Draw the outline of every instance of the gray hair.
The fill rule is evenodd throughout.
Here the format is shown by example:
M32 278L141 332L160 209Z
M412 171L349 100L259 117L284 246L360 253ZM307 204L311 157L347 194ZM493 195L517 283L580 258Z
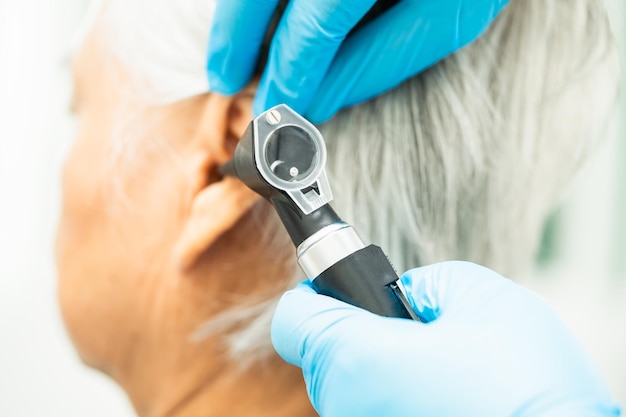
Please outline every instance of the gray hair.
M618 78L618 61L603 0L512 0L484 37L393 90L366 103L345 110L321 127L329 148L328 169L335 196L335 210L358 230L365 240L383 247L399 270L450 259L468 260L485 265L513 278L531 266L545 219L558 201L559 194L577 168L595 146L615 98ZM229 311L208 323L197 335L224 331L243 321L250 325L230 337L233 354L257 358L270 351L269 324L276 298ZM204 54L206 41L200 25L193 24L196 53ZM205 74L203 65L194 69L198 77ZM271 224L278 234L281 226Z

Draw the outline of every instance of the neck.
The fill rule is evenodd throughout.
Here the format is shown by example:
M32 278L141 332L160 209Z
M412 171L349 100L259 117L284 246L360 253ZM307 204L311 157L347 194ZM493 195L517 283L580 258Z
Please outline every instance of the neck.
M278 357L273 356L265 362L256 364L243 369L233 362L227 363L220 370L209 375L195 386L179 393L178 398L161 416L166 417L208 417L230 415L263 417L312 416L316 415L309 403L300 369L285 363Z

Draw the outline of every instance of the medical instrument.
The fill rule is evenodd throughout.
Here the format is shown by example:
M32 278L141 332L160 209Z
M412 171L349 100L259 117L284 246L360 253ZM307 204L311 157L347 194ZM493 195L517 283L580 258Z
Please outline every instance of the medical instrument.
M251 122L236 148L234 157L221 168L222 175L237 176L250 188L271 202L288 232L296 248L298 263L318 293L327 295L383 316L418 319L404 294L397 274L380 247L373 245L365 245L353 227L342 221L329 204L333 197L325 170L326 149L323 137L316 127L283 103L262 113Z

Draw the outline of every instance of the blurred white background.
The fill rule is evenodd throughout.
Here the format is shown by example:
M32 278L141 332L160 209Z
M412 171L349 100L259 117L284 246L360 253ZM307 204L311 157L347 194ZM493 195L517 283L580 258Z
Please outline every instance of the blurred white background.
M72 122L67 112L70 90L68 66L72 38L85 11L86 0L0 0L0 417L62 416L67 417L129 417L134 415L122 392L105 377L84 367L77 358L64 332L55 298L55 276L53 258L53 236L59 209L59 178L61 162L72 138ZM591 353L609 382L613 394L626 406L626 106L623 98L604 145L585 168L567 193L554 230L551 258L523 282L547 297L557 308ZM609 0L617 35L624 52L626 9L623 0Z
M72 140L72 122L67 110L70 96L69 71L69 56L72 39L84 13L86 0L0 0L0 416L5 417L130 417L135 415L121 391L105 377L83 366L77 358L64 331L55 298L55 275L53 259L53 239L59 208L59 180L61 161Z

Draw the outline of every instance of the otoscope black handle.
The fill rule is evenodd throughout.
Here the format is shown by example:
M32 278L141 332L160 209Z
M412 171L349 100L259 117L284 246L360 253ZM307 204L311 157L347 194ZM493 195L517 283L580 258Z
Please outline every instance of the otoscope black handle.
M318 293L332 297L383 316L420 320L413 311L408 301L397 284L398 276L381 248L374 245L370 245L347 256L324 271L311 281L313 287Z

